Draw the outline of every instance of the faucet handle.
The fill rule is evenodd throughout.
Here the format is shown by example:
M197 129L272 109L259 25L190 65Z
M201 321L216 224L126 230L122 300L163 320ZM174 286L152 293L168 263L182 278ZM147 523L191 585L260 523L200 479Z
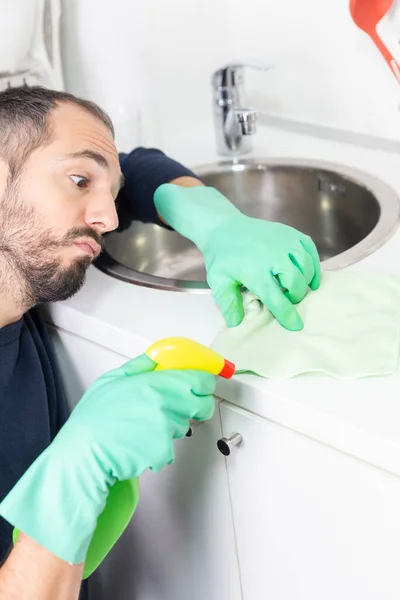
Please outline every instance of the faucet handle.
M271 64L259 59L250 59L245 61L233 61L224 65L213 73L212 78L212 82L215 87L227 87L240 83L242 72L244 67L251 68L256 70L267 71L273 68Z
M268 63L261 59L251 58L250 59L241 61L233 61L223 66L222 68L239 68L246 67L258 70L267 71L272 68L272 64Z

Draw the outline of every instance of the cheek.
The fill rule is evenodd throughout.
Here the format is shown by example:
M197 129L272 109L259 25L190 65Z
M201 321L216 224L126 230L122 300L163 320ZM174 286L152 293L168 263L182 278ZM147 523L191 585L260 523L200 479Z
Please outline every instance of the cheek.
M33 208L40 219L44 227L64 232L72 227L76 226L83 218L82 204L75 196L74 192L68 182L62 184L57 180L50 178L43 179L35 178L30 178L26 183L24 187L22 196L27 205Z

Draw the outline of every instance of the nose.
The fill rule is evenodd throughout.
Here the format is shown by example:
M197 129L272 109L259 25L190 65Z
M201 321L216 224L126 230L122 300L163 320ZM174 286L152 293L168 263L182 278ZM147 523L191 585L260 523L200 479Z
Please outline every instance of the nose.
M96 197L87 208L85 219L86 224L91 228L96 230L100 234L115 230L118 226L118 217L114 199L112 193L108 193Z

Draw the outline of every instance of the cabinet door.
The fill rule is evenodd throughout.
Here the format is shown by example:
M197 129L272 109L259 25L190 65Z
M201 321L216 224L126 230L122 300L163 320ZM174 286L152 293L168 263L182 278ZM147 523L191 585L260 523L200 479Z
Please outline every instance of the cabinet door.
M96 587L102 593L94 593L94 598L104 600L226 600L241 600L241 594L237 558L225 465L217 456L216 441L221 435L219 416L217 413L213 420L200 426L193 437L175 442L176 462L158 474L148 472L141 477L141 498L131 523L114 550L103 564L97 578Z
M196 427L194 436L175 441L176 461L157 475L147 471L140 479L141 493L139 505L129 526L114 548L91 579L91 595L97 600L230 600L241 600L241 593L226 468L217 450L216 441L222 436L218 407L213 419ZM67 390L70 407L74 405L88 386L102 373L118 366L127 359L76 336L53 330L52 335Z
M61 377L67 400L69 411L73 408L92 383L105 372L118 367L130 358L121 355L77 336L64 331L59 330L53 327L49 327L50 335L57 359L57 362L61 372Z
M400 593L400 479L367 464L285 428L225 403L220 406L223 434L227 438L238 432L244 440L226 457L243 590L243 600L399 600Z

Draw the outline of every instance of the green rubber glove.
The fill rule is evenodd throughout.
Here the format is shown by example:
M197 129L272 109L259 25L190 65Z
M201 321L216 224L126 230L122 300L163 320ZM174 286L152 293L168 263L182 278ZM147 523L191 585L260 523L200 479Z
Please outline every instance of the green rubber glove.
M301 301L306 295L308 288L317 289L320 283L320 264L317 250L311 238L286 225L248 217L241 212L214 188L202 186L186 188L172 184L163 184L156 191L154 197L155 206L162 219L179 233L193 242L204 255L208 283L229 327L238 326L243 318L241 287L245 287L258 297L284 327L289 330L300 330L304 325L293 304Z
M189 419L205 420L213 416L215 377L205 372L188 370L182 371L175 370L153 371L155 363L144 354L118 368L103 375L88 389L64 426L50 445L36 460L0 504L0 515L17 528L59 557L72 564L83 563L98 519L105 505L109 489L114 483L139 476L147 469L157 472L174 460L173 438L183 438L189 429Z

